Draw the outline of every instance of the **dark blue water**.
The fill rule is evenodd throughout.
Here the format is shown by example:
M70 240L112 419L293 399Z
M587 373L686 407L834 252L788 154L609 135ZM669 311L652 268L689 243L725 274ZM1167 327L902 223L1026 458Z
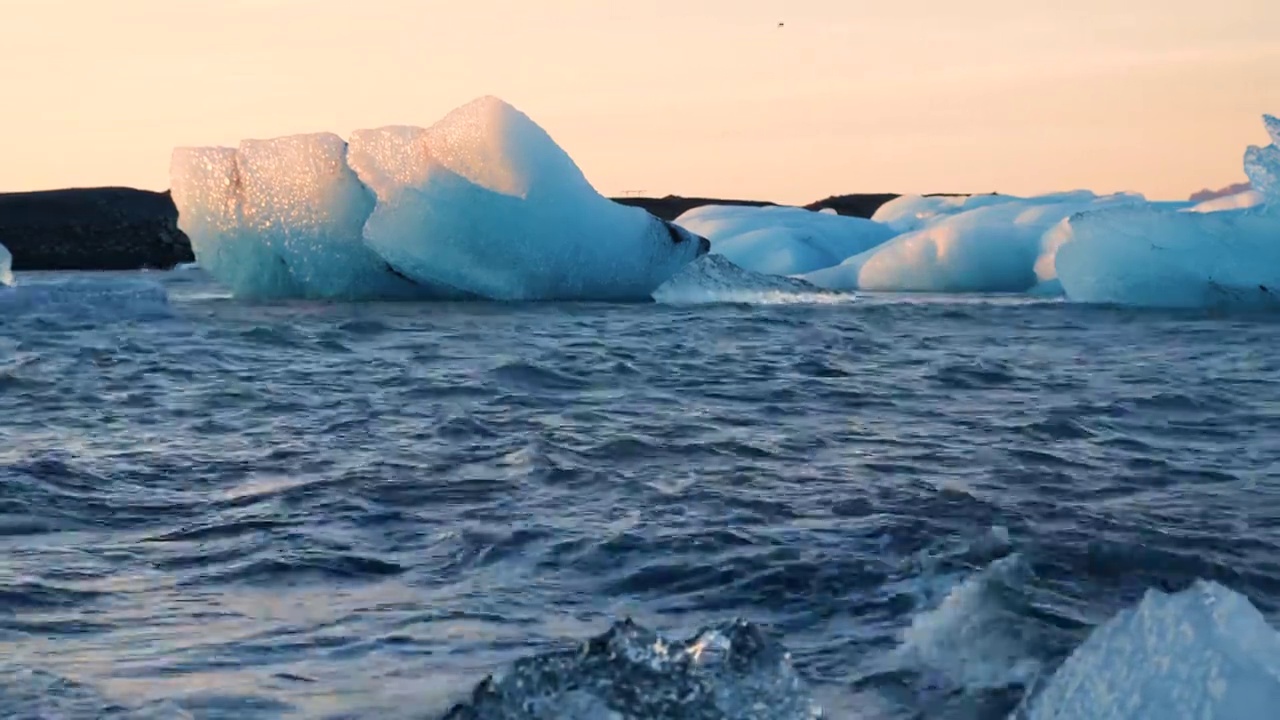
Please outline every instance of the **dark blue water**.
M1094 627L1153 588L1179 589L1202 577L1243 592L1270 618L1280 609L1280 330L1275 318L1139 312L1016 299L868 297L827 305L251 305L228 300L193 273L131 276L167 286L168 304L148 289L58 299L52 291L0 314L0 716L30 718L439 718L486 676L519 659L574 646L625 618L674 639L738 618L783 648L830 718L1005 718L1037 675L1048 674ZM67 278L27 276L19 283L61 283Z

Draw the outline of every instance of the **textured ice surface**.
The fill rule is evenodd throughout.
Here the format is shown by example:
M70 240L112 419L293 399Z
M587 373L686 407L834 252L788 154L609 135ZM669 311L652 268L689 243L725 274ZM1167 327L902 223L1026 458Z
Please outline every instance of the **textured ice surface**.
M339 136L323 133L244 142L237 148L179 148L172 153L171 182L181 228L191 237L198 264L237 296L266 298L389 299L480 297L507 300L558 299L642 299L709 247L706 241L660 220L641 209L622 206L598 195L566 153L528 117L496 98L485 97L457 109L430 128L392 127L356 132L350 149Z
M12 258L10 252L0 243L0 286L8 286L12 285L14 281L11 269Z
M1272 141L1270 145L1264 147L1250 146L1245 152L1244 168L1254 189L1260 193L1268 204L1280 206L1280 118L1269 115L1263 115L1264 124Z
M444 720L811 720L825 716L794 669L786 652L751 623L737 621L708 628L683 641L670 641L627 620L577 648L518 660L501 678L488 678L475 688L469 701L452 708Z
M852 301L853 295L827 291L799 279L753 272L739 267L724 256L710 254L688 265L678 274L655 291L652 298L663 304L693 304L736 303L749 304L828 303Z
M1047 278L1037 278L1036 266L1045 234L1065 218L1087 208L1145 203L1140 195L1099 196L1083 191L1023 198L1008 196L978 196L977 207L968 207L954 198L925 198L905 207L914 207L917 228L833 267L804 275L805 279L828 289L939 292L1023 292ZM922 203L929 206L929 214L918 208ZM957 203L962 207L959 212L949 212Z
M805 273L839 264L845 259L884 242L896 233L888 226L862 218L843 217L832 213L817 213L796 207L755 207L711 205L689 210L676 219L675 223L711 240L711 253L722 255L740 267L751 271L776 275L792 275Z
M360 131L352 135L351 164L379 201L364 231L367 243L399 270L423 284L453 288L494 299L646 299L658 286L707 249L701 239L659 220L643 210L614 203L596 192L570 157L530 118L497 98L484 97L457 109L430 128L394 127Z
M1195 718L1199 720L1258 720L1275 717L1280 706L1280 638L1246 597L1214 583L1201 581L1174 596L1151 590L1137 607L1122 612L1092 632L1015 717L1031 720L1147 720L1159 718Z
M1280 216L1254 209L1205 213L1177 212L1146 206L1095 211L1070 218L1067 236L1057 249L1054 260L1057 276L1068 299L1081 302L1126 304L1135 306L1196 308L1217 307L1280 307Z
M172 194L179 211L179 227L189 236L198 264L241 298L293 297L345 300L415 297L422 291L401 277L363 243L362 228L374 205L373 195L358 180L346 162L347 144L337 135L323 133L264 140L246 140L237 148L178 148L171 157Z

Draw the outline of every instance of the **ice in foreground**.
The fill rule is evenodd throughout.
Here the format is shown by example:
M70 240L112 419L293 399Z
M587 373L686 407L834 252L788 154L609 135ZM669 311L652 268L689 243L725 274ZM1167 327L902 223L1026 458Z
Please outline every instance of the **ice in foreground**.
M795 671L785 650L751 623L736 621L708 628L683 641L670 641L627 620L574 649L519 659L502 677L488 678L475 687L470 699L447 713L444 720L816 720L825 716Z
M13 276L11 270L12 259L11 255L5 246L0 243L0 286L11 286L13 283Z
M1028 720L1138 720L1186 718L1201 720L1258 720L1275 717L1280 704L1280 638L1248 599L1216 583L1201 581L1174 596L1151 590L1137 607L1122 612L1098 628L1068 658L1040 690L1013 717Z
M430 128L392 127L355 132L350 145L334 134L322 133L240 143L238 148L177 148L171 159L171 184L181 227L191 238L198 265L240 297L343 299L489 298L503 300L580 299L647 299L655 288L709 248L706 240L659 220L641 209L622 206L599 196L566 153L527 116L497 98L484 97L454 111Z
M777 275L797 275L838 264L845 259L882 243L895 234L888 226L871 220L810 211L795 207L767 206L763 207L711 205L690 209L675 220L676 224L710 240L712 253L724 256L738 266L753 272Z

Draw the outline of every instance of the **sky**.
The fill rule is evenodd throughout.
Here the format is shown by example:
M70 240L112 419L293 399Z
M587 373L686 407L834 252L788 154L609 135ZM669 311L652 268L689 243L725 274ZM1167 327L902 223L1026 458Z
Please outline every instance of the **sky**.
M165 190L171 148L186 145L234 145L241 139L399 124L429 125L476 96L497 95L528 114L567 150L600 192L752 198L796 204L853 192L996 192L1024 194L1073 189L1141 192L1153 199L1172 199L1241 181L1244 147L1267 142L1260 115L1280 113L1280 7L1276 0L896 0L259 0L0 0L0 192L111 184Z

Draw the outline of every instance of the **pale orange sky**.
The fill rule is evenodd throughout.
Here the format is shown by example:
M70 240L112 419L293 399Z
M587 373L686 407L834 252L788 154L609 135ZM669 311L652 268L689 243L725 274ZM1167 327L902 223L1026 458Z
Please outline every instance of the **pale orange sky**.
M1184 198L1193 191L1240 181L1243 148L1266 140L1259 115L1280 112L1280 6L1275 0L967 0L963 2L818 0L0 0L1 191L109 184L166 189L169 152L174 145L234 144L241 138L400 124L428 125L478 95L496 94L532 116L571 154L599 191L749 197L799 203L846 192L1037 192L1080 188L1140 191L1153 198Z

